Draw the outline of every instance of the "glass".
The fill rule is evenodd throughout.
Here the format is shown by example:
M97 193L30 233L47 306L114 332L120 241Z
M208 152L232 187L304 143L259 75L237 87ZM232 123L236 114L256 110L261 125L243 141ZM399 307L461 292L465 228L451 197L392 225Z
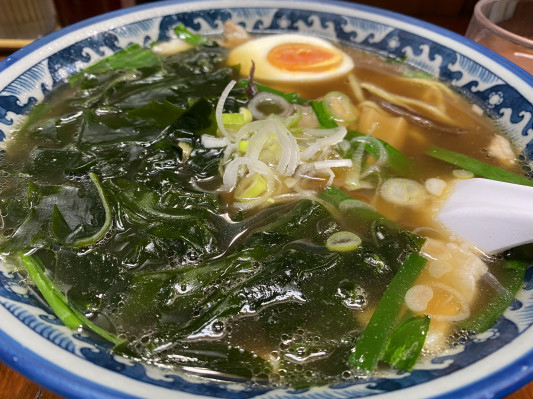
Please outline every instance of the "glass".
M467 37L483 45L505 57L533 75L533 0L480 0L476 5L466 33Z

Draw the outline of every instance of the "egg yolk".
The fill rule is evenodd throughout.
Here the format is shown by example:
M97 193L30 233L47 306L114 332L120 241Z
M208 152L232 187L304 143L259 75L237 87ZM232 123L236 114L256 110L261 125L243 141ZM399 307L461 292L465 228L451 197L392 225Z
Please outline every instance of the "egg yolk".
M313 72L319 72L326 71L339 66L342 62L342 57L340 53L332 49L305 43L285 43L274 47L270 50L267 56L267 60L274 66L278 68L290 71Z

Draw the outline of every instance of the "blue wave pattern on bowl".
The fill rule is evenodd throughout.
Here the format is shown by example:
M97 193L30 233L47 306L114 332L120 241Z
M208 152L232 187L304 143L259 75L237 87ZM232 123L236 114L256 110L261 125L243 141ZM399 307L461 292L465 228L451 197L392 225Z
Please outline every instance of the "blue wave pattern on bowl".
M250 31L294 31L322 36L342 43L399 58L407 56L407 62L451 83L502 122L509 136L524 152L526 159L533 159L533 144L528 136L533 130L533 105L523 99L520 93L498 77L471 59L428 39L385 24L365 19L318 12L283 8L237 8L193 11L140 21L87 38L69 46L31 67L0 91L0 135L2 139L12 126L23 119L23 115L65 79L87 64L92 63L133 43L148 44L153 41L168 40L175 25L181 22L195 32L220 32L224 22L230 20L243 26ZM280 398L296 394L302 398L322 398L325 394L324 390L281 391L259 386L235 387L222 382L196 382L179 373L166 373L141 364L127 361L111 354L109 345L95 338L69 331L56 320L30 291L20 292L22 279L18 274L11 272L6 264L0 264L0 304L26 325L61 348L104 368L158 386L197 394L235 398L247 398L267 393L267 397ZM444 376L475 362L510 342L533 324L532 270L527 275L527 285L513 305L488 333L457 347L451 354L435 358L410 373L396 373L358 383L349 380L330 387L327 397L347 398L397 390Z

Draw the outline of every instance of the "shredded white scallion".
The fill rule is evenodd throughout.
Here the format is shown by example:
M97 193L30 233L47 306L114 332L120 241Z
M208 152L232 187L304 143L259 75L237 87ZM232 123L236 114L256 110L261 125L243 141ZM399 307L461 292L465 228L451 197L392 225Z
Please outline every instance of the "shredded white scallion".
M206 148L220 148L228 146L229 142L227 138L226 137L222 138L215 137L207 134L203 134L201 137L201 144Z
M218 127L221 133L226 137L230 138L230 135L226 129L223 122L222 117L223 110L225 102L231 91L237 82L233 79L226 87L222 93L219 99L215 110L215 114Z
M225 148L220 170L223 180L222 191L231 191L236 189L240 181L256 173L266 180L268 188L257 198L246 198L246 202L237 197L233 205L236 209L246 210L266 204L284 200L294 194L300 196L317 195L308 187L320 187L332 185L338 174L336 168L346 168L342 175L346 181L345 187L352 189L374 186L362 179L371 174L378 173L378 181L380 168L387 163L388 153L381 141L371 136L362 136L355 140L359 142L351 160L340 157L338 146L348 150L353 143L353 136L349 142L344 140L347 134L347 127L341 126L330 129L321 129L299 125L304 113L303 108L289 107L294 113L284 117L277 115L269 115L259 120L248 120L245 124L224 126L223 111L227 99L236 82L232 81L225 88L217 104L215 112L220 137L202 136L201 141L205 148ZM365 162L365 155L370 147L374 156L371 162Z
M309 146L305 150L300 153L300 158L302 161L306 161L312 158L320 149L338 144L343 140L347 133L346 127L339 127L335 128L336 132L326 137L320 138L316 140Z
M346 167L352 167L353 163L351 159L335 159L331 160L317 161L313 163L314 166L317 170L333 168Z
M239 170L242 165L247 166L249 173L258 173L266 177L273 174L273 172L271 168L263 162L259 160L246 157L240 157L231 161L226 167L224 172L223 181L224 188L229 191L233 189L236 186L239 175Z
M426 191L424 186L414 180L403 178L392 178L385 181L382 186L380 192L381 196L387 201L397 205L408 206L412 206L420 204L426 197Z
M248 146L246 152L246 157L253 159L259 159L262 150L269 137L274 134L272 127L267 121L258 121L248 124L250 125L248 133L253 133L250 137L248 142ZM240 130L238 136L241 136L241 132ZM257 128L254 131L253 128Z
M286 175L291 176L294 174L300 162L300 150L297 142L295 137L291 134L288 135L290 144L291 152L287 166L286 173Z
M333 172L331 168L326 168L322 169L322 171L328 174L328 181L326 182L326 186L331 186L335 177L335 173Z
M291 132L280 122L276 121L275 120L273 125L281 148L281 155L276 170L280 173L291 177L296 168L299 158L299 149L295 139Z
M305 134L308 135L315 137L329 137L339 132L339 128L332 128L328 129L318 128L306 128L305 130Z
M354 139L353 140L362 144L357 148L357 156L358 164L362 165L361 163L363 159L362 157L364 153L365 146L368 145L378 149L378 155L375 162L367 166L366 169L362 170L360 178L363 179L373 173L379 171L381 167L387 164L388 160L388 154L382 142L378 139L374 137L370 136L361 136Z
M346 181L349 187L353 189L360 186L361 178L361 171L363 167L363 154L364 156L365 143L361 143L357 148L354 153L352 157L353 166L351 171L348 174Z

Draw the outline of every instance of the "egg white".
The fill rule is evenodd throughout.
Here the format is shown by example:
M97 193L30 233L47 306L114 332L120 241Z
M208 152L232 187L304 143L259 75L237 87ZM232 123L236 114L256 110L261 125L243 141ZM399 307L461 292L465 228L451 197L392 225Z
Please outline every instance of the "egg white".
M240 65L240 73L244 76L248 76L252 65L252 60L255 64L254 78L259 81L266 82L289 82L293 83L320 82L342 77L352 70L354 66L352 58L333 45L333 44L323 39L299 34L280 34L278 35L266 36L251 40L235 48L229 53L227 61L229 65ZM291 71L279 68L268 61L267 57L270 51L275 47L287 43L299 43L313 45L330 49L342 56L340 65L336 66L324 71Z

